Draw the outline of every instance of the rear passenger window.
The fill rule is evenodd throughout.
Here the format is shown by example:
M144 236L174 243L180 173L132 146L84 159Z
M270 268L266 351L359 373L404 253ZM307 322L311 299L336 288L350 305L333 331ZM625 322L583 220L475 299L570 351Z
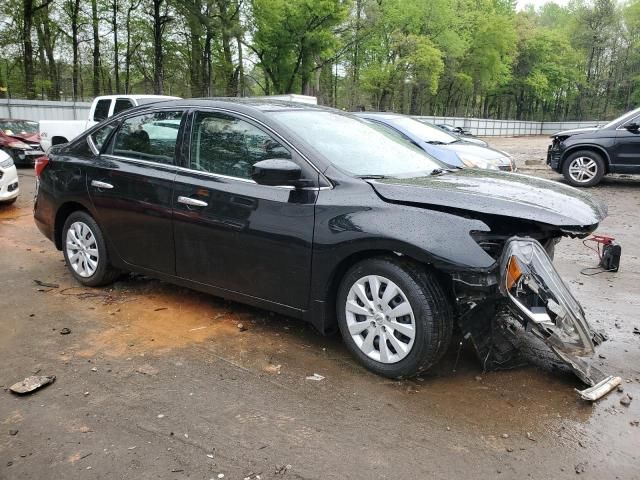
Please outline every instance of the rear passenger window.
M93 121L99 122L108 118L109 109L111 104L111 99L102 99L97 102L94 112Z
M174 164L175 152L178 134L183 112L156 112L127 118L122 124L120 128L115 134L111 143L110 154L130 158L156 162L166 164Z

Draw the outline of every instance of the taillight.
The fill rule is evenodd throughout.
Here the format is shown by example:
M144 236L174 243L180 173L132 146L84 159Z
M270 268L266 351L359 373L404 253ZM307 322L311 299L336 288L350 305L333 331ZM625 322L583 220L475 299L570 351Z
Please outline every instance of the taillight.
M34 164L35 173L36 177L40 177L41 174L51 161L47 155L42 155L44 156L38 157L35 161L35 166Z

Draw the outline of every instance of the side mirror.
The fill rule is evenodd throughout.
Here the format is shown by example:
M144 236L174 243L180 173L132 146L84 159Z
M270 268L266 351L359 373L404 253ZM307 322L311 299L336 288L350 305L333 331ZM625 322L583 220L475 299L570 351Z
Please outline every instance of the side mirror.
M297 164L290 160L286 159L266 159L253 164L251 176L254 181L260 185L277 186L297 186L302 175L302 170Z
M629 131L638 132L636 131L640 130L640 125L636 123L630 123L626 125L625 124L624 128Z

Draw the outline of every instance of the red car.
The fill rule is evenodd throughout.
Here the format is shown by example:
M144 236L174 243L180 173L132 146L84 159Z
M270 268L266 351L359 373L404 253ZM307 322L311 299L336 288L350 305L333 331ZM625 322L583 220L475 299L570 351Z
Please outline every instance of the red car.
M29 120L9 119L0 119L0 149L4 150L10 155L17 166L23 165L32 166L36 158L44 154L40 145L40 136L38 130L38 123Z

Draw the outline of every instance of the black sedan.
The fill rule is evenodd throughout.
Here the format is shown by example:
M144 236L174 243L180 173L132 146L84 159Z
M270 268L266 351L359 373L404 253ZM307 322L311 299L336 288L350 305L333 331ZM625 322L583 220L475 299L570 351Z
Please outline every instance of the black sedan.
M553 170L563 174L567 182L576 187L590 187L598 184L607 173L640 174L640 109L635 109L604 125L558 132L552 135L553 140L548 150L547 163Z
M324 334L339 329L349 350L364 366L379 374L396 378L414 375L436 364L449 345L455 320L473 342L486 365L495 358L495 344L506 341L492 325L497 317L536 331L588 384L612 383L588 364L598 338L587 324L581 308L560 280L548 256L560 236L588 236L606 215L606 207L586 194L557 183L493 171L468 170L450 171L418 148L351 115L318 107L262 101L178 100L134 108L100 124L68 144L55 147L37 162L38 188L34 216L39 229L62 251L72 275L85 286L101 286L113 281L121 271L134 271L309 321Z

